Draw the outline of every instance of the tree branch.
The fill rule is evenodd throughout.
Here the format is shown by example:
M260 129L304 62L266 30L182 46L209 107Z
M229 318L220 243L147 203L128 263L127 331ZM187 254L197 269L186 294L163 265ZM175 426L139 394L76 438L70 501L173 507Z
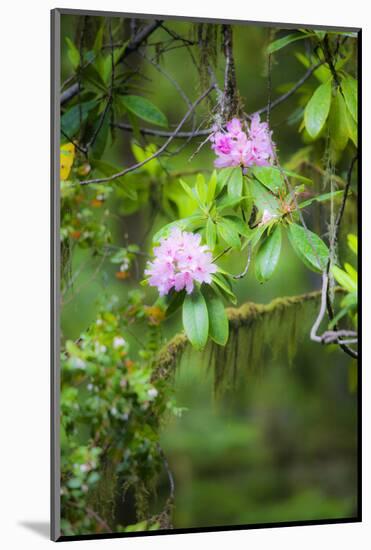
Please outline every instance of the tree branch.
M193 103L176 128L173 133L155 153L146 159L127 168L117 173L107 177L81 181L79 185L85 185L94 183L104 183L112 181L125 175L130 172L140 168L150 161L156 158L160 155L165 151L167 147L175 137L194 110L210 92L214 89L215 85L213 84Z
M324 63L320 62L309 68L306 72L292 88L287 92L283 94L271 102L270 109L275 108L290 97L304 84L317 68ZM213 128L207 128L209 129L198 130L194 132L188 131L178 132L174 138L179 139L185 139L208 136L214 132ZM173 136L174 132L147 128L139 128L140 133L144 135L167 138ZM132 125L125 123L115 123L114 126L122 130L132 132L133 130ZM268 104L257 111L258 114L263 114L268 112ZM255 113L252 113L246 116L250 117Z
M121 61L137 50L140 46L158 27L162 25L163 20L156 20L143 28L138 33L129 43L124 52L122 56L117 62L117 63ZM61 105L68 103L80 90L79 83L75 83L65 90L61 95L61 100L60 98Z

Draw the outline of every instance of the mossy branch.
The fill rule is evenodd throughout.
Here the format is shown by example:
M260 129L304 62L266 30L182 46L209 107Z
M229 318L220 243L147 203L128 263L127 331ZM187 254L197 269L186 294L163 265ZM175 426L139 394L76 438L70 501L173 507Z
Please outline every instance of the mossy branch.
M289 364L293 360L299 339L308 332L311 320L315 314L321 295L320 290L296 296L276 298L268 304L245 303L238 308L228 308L227 313L230 325L230 336L227 345L223 347L210 342L203 352L206 364L213 368L216 389L226 382L235 382L239 372L245 373L253 371L264 361L265 353L268 349L274 356L281 350L286 351ZM185 334L181 332L172 338L160 351L156 359L153 374L153 380L166 379L174 373L184 353L192 350Z

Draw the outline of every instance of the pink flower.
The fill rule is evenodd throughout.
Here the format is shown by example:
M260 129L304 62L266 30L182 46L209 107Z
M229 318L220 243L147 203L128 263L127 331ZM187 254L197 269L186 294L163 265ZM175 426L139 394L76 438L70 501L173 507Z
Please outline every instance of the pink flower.
M274 153L274 144L271 138L271 132L266 122L260 122L260 115L254 114L247 132L243 131L241 123L239 119L235 118L228 122L226 126L226 131L216 131L211 138L212 144L212 148L218 156L214 163L217 168L241 166L248 167L255 165L262 166L266 166L273 163Z
M158 288L160 296L168 294L173 287L178 292L184 289L189 295L193 290L195 282L211 284L211 274L217 271L216 265L212 263L212 255L206 245L201 245L201 235L182 231L175 227L171 232L168 238L161 239L159 246L154 249L155 259L148 264L145 274L149 276L149 284Z

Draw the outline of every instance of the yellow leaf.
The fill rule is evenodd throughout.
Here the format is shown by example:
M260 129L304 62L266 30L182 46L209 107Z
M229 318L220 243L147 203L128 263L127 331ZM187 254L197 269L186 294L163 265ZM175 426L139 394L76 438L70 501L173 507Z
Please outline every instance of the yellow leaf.
M61 146L60 159L60 179L63 181L67 179L69 175L74 161L75 153L75 147L71 142Z

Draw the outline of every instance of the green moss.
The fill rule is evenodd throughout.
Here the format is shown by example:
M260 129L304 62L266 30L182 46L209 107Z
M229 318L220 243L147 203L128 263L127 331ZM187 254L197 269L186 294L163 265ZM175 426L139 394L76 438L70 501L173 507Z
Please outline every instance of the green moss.
M282 351L286 351L289 364L293 361L299 339L308 333L310 322L315 316L321 293L317 291L297 296L277 298L268 304L257 304L248 302L237 308L228 308L227 313L230 324L230 335L227 345L223 347L210 342L204 352L204 363L214 370L215 390L235 385L238 377L255 371L262 363L267 352L275 356ZM197 352L192 349L184 333L180 333L173 338L159 353L155 361L153 379L167 379L180 364L185 349L191 354Z

